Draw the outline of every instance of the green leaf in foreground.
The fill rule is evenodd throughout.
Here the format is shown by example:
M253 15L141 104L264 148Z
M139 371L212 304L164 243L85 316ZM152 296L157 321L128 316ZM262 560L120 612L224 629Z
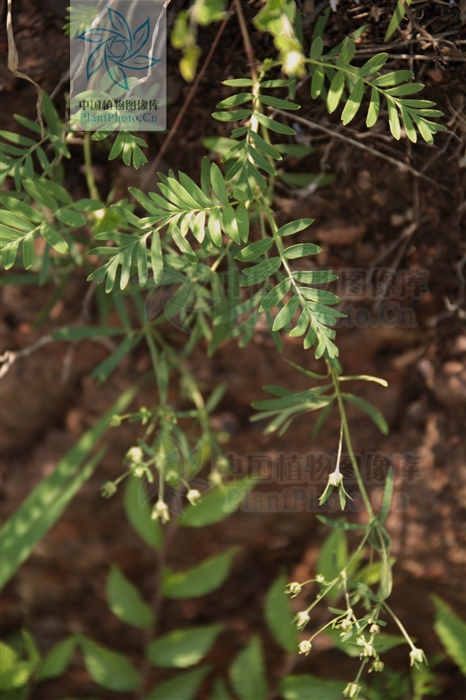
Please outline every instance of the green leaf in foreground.
M137 588L126 578L118 567L113 565L107 581L107 600L111 611L120 619L130 625L143 629L149 627L153 624L154 618L153 612L147 604L143 601Z
M141 675L123 655L108 649L83 636L79 636L79 640L83 655L86 669L94 681L105 688L118 691L133 691L139 688L141 681Z
M234 555L238 552L238 547L232 547L219 555L208 558L196 566L185 571L177 572L166 571L164 579L163 590L164 596L170 598L186 598L202 596L220 587L228 575Z
M292 654L296 654L298 645L298 633L296 627L292 622L295 616L290 607L290 600L284 591L288 580L284 573L278 576L268 591L265 604L265 617L269 628L277 643L286 651Z
M190 671L179 673L173 678L162 683L151 691L147 697L147 700L194 700L199 686L202 681L210 669L210 666L205 665Z
M38 485L3 526L0 531L0 548L2 552L2 563L0 575L0 589L8 582L22 562L28 557L36 544L47 532L60 517L68 504L84 482L91 475L103 452L102 450L96 455L81 469L81 465L107 430L111 416L124 410L132 400L136 392L136 386L126 391L93 428L85 433L76 444L60 461L53 472Z
M54 678L62 675L70 664L77 642L75 636L70 636L57 644L48 652L40 668L37 680L42 681L50 678Z
M267 693L267 685L265 675L264 660L261 642L259 637L254 637L251 641L249 645L238 654L230 667L229 674L232 685L237 695L243 700L265 700Z
M438 596L432 594L431 598L436 608L436 612L434 628L447 652L458 666L466 677L466 623L458 617L450 607Z
M311 675L291 675L283 678L280 684L280 690L285 700L341 700L343 691L347 684L336 681L323 680Z
M156 666L172 668L185 668L198 663L209 650L223 627L221 624L215 624L182 629L177 629L152 641L149 645L147 651L147 659Z
M125 512L128 519L133 527L143 540L150 546L156 549L161 547L163 540L161 528L158 521L151 519L151 508L147 500L147 496L143 482L138 478L134 476L130 476L127 481L125 496Z

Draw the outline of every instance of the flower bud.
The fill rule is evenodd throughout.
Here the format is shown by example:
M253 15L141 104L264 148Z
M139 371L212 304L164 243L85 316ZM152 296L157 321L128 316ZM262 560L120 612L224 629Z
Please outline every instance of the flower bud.
M331 486L337 487L341 484L343 483L343 476L340 471L336 471L332 473L331 473L328 478L328 484Z
M288 583L287 588L289 590L285 590L285 593L290 594L291 594L292 599L293 598L300 594L302 588L300 584L296 582L293 582L289 584Z
M325 577L321 574L317 574L315 579L317 583L323 584L324 582L325 584Z
M143 458L143 452L141 448L139 447L134 446L129 449L126 454L126 457L130 462L135 463L141 462Z
M296 625L297 629L303 629L310 620L310 616L307 611L300 611L302 612L298 612L296 618L295 617Z
M363 646L366 644L366 640L365 640L364 636L361 636L357 638L356 642L358 646Z
M421 665L427 664L427 659L426 659L424 651L421 649L414 647L410 653L410 665L419 668L423 666Z
M117 491L117 487L113 482L109 481L108 480L101 488L101 495L105 498L109 498L114 495Z
M196 489L191 489L187 492L186 496L191 505L195 506L197 503L201 498L201 493Z
M357 698L362 688L359 684L355 683L349 683L343 692L343 696L346 697L353 698Z
M370 628L369 631L371 635L376 635L380 633L380 627L378 624L374 623L373 623Z
M299 643L299 653L302 654L308 655L312 648L312 645L310 641L306 640Z
M117 415L116 414L112 416L109 422L109 426L112 427L119 427L121 424L121 418Z
M348 619L344 619L341 624L341 628L345 633L351 630L353 626L353 623Z
M170 516L169 511L167 504L163 501L159 499L152 510L151 519L156 520L160 518L162 523L166 523L170 520Z
M369 672L375 671L376 672L382 672L384 667L384 663L378 659L374 661L369 669Z

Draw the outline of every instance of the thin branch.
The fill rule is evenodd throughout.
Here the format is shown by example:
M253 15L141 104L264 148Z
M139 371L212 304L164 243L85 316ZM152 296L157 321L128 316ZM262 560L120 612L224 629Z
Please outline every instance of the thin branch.
M300 117L293 114L293 120L308 127L322 131L330 136L341 140L352 145L357 148L377 157L385 160L403 170L410 173L416 177L429 182L439 188L449 191L447 187L439 183L408 165L358 142L351 138L311 120ZM274 112L289 118L290 116L287 112L274 108Z

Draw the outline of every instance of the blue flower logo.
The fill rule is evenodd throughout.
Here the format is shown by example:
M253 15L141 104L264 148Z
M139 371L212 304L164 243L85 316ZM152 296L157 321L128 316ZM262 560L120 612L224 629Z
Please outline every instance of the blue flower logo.
M140 53L148 41L150 32L150 21L148 17L136 30L133 35L125 18L121 13L106 6L112 29L97 27L84 31L77 38L98 46L90 53L86 68L88 80L104 66L114 84L126 90L130 89L126 72L128 69L137 71L146 70L161 60Z

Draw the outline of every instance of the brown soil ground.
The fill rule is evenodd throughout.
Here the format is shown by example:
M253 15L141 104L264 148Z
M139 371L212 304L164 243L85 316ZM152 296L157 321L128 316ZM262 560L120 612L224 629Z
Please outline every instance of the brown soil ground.
M382 310L390 301L409 311L414 324L384 323L379 311L374 327L352 327L339 330L340 358L347 374L371 374L388 379L389 389L366 383L358 391L384 413L391 430L386 438L355 409L350 415L355 452L395 465L397 504L387 522L396 558L393 607L430 658L443 651L433 628L432 592L439 595L464 617L466 473L465 184L466 103L464 60L464 7L425 2L413 5L425 31L435 36L451 31L436 47L412 25L402 24L406 43L391 48L390 69L411 68L426 86L425 95L443 109L448 131L437 136L435 146L392 140L384 116L368 135L362 117L343 129L319 101L312 103L307 82L299 90L300 116L335 130L333 137L315 128L302 135L316 149L303 162L287 160L287 171L334 174L334 183L307 194L283 183L277 185L277 208L281 222L304 216L314 217L313 239L324 247L319 262L341 272L392 267L401 286L393 296L378 294ZM125 425L113 432L111 443L95 474L6 588L3 598L2 635L26 625L44 652L70 632L82 632L124 653L137 664L142 662L143 633L123 626L105 605L105 585L110 563L117 563L150 600L154 577L154 557L124 519L120 492L110 501L101 500L100 485L121 473L123 455L141 433L139 428ZM265 626L262 607L266 590L283 567L292 581L313 578L319 548L328 530L316 520L314 512L247 512L244 508L222 523L200 530L180 529L175 538L169 564L181 570L233 544L241 545L231 575L218 594L163 605L159 630L222 620L226 627L208 660L222 673L252 633L260 633L265 641L269 678L277 680L285 663ZM92 426L122 391L147 371L150 362L142 349L125 359L109 380L98 388L88 374L109 352L104 346L83 341L71 352L66 343L54 343L17 362L3 380L2 419L3 455L2 517L7 518L88 427ZM296 420L282 438L262 435L263 426L249 421L251 401L264 397L263 385L307 386L284 360L319 369L298 339L287 339L279 357L268 337L259 327L247 349L240 351L234 341L224 343L211 359L200 346L189 363L208 391L224 380L230 386L214 417L215 427L231 434L227 449L241 456L243 466L251 464L252 454L266 455L269 463L280 454L336 453L339 425L333 413L315 444L311 442L312 422L306 417ZM219 81L248 72L236 20L232 17L162 165L198 178L204 136L229 136L229 126L209 118L218 101L230 93ZM66 3L15 1L14 26L21 68L51 93L64 78L69 40L61 33ZM37 316L52 297L55 287L2 287L2 350L26 347L52 330L69 324L80 312L87 285L84 274L76 273L38 328ZM343 2L331 19L324 38L330 47L363 23L370 25L358 48L380 46L395 2ZM34 118L35 92L29 83L15 79L6 71L6 34L2 27L2 129L14 129L13 112ZM38 687L31 700L52 700L64 697L123 697L92 684L78 659L62 679ZM292 671L351 680L355 661L330 648L324 637L309 657L298 657ZM135 173L95 149L95 177L104 195L112 188L140 184L145 170ZM464 679L447 657L436 667L441 699L464 698ZM170 49L169 87L171 99L168 124L172 125L191 88L178 76L178 55ZM66 172L66 184L77 197L86 196L80 149L75 148ZM360 290L348 284L343 290L348 304L373 311L377 295L376 285ZM387 665L398 671L408 671L407 653L403 646L387 654ZM204 59L219 27L214 24L198 32ZM274 54L272 40L255 35L257 59ZM138 406L154 404L155 386L148 381L137 398ZM166 136L147 134L151 158L155 158ZM54 98L63 114L65 81ZM248 17L258 12L259 2L243 3ZM183 343L182 332L169 328L174 343ZM279 491L284 487L267 483L257 491ZM168 23L184 3L172 2ZM308 487L299 475L292 482L293 489ZM310 14L315 3L302 2L304 12ZM66 383L62 382L64 362L70 367ZM304 30L309 43L314 20ZM383 159L380 154L396 159L398 166ZM167 675L154 670L154 681ZM420 177L402 168L408 164Z

